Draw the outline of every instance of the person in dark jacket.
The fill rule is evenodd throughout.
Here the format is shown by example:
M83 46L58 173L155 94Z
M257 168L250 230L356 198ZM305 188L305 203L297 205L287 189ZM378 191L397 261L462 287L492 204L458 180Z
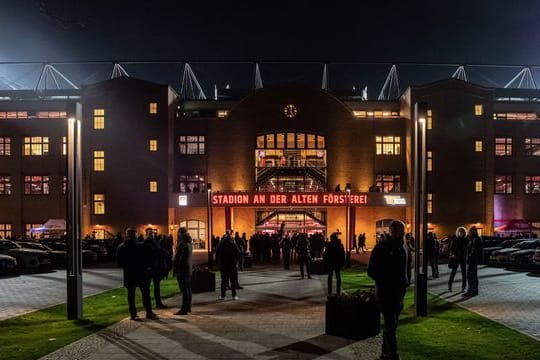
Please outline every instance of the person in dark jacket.
M469 239L467 247L467 279L468 287L467 292L462 295L469 297L478 295L478 266L482 259L482 254L483 248L482 243L482 239L479 237L477 229L474 225L469 230Z
M345 253L344 248L337 234L333 233L330 237L330 242L327 247L323 255L323 260L327 267L328 271L328 295L332 295L332 282L333 272L336 276L336 288L338 296L341 292L341 280L340 271L343 266L345 262Z
M185 315L191 312L192 296L191 284L192 266L192 239L186 228L181 227L178 232L177 242L178 241L173 262L173 273L176 274L178 284L182 293L182 305L180 310L175 313L175 315Z
M219 262L221 277L221 300L225 299L227 284L230 284L233 300L237 300L238 299L236 291L237 282L235 279L237 272L237 264L240 256L240 252L234 240L231 236L231 231L227 230L225 235L217 246L217 255Z
M308 242L305 234L302 233L298 235L296 246L296 251L300 268L301 278L304 279L304 264L305 264L307 275L309 279L311 279L310 268L310 251L309 242Z
M153 283L154 293L154 299L156 304L156 308L161 309L167 308L167 306L162 302L160 288L160 283L163 278L165 278L168 272L166 257L169 255L161 247L160 239L155 235L157 234L151 229L147 231L147 237L144 243L150 259L151 275L151 279Z
M283 265L285 270L289 270L290 268L290 260L291 256L292 242L290 237L288 234L284 236L280 242L280 246L282 250L283 261Z
M468 241L467 236L467 230L463 227L458 227L454 237L452 237L449 248L449 267L451 270L451 272L448 283L448 291L452 293L452 287L455 276L457 272L458 267L460 267L462 280L462 292L465 292L467 282L466 269L466 253Z
M149 291L150 281L150 258L145 248L142 244L137 244L136 231L132 228L126 229L126 240L118 247L117 256L118 265L123 268L124 281L124 285L127 289L128 304L131 320L139 321L142 320L138 317L135 302L135 292L137 287L139 287L142 295L143 304L146 311L146 319L157 319L156 314L152 311Z
M438 265L438 256L439 248L438 241L433 233L429 232L427 236L426 249L426 253L432 272L432 278L438 278L439 274Z
M393 221L389 226L390 234L377 243L372 252L368 267L368 275L374 279L376 288L376 298L378 306L384 318L384 327L381 359L399 359L397 348L396 330L400 313L403 308L403 301L408 282L407 275L407 252L403 240L405 227L403 223L399 221Z

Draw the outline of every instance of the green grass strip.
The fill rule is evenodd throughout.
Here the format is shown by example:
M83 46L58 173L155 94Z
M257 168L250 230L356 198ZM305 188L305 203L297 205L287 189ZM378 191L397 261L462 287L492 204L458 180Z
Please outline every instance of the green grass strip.
M456 305L432 294L428 294L428 317L416 317L414 306L414 291L411 287L407 292L405 299L405 307L401 315L397 332L399 352L403 359L412 360L438 359L451 360L463 360L506 359L511 360L540 359L540 342L526 335ZM366 275L365 268L355 264L350 270L344 271L342 278L344 291L353 292L361 285L372 285L373 281Z
M127 292L125 288L118 288L84 298L83 321L66 320L66 305L62 304L9 319L0 322L0 359L21 360L37 359L75 341L116 323L129 316L127 301ZM161 282L161 293L163 298L171 297L178 292L178 286L175 279L167 279ZM136 296L138 309L142 311L141 292L137 290Z

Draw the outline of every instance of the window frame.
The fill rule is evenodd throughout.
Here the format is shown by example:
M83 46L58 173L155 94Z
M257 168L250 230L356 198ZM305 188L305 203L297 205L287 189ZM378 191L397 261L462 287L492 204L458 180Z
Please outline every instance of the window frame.
M494 176L495 182L494 193L504 195L513 194L513 176L511 175L504 174L500 174ZM498 191L497 188L497 180L498 176L500 179L502 176L502 184L505 184L505 190L503 191ZM509 189L510 187L510 191L507 190L508 184L510 184Z
M180 155L186 156L195 155L206 155L206 135L179 135L178 142L179 151Z
M25 196L44 195L50 195L50 181L51 177L48 175L24 175L23 178L24 188L23 192ZM32 184L39 184L40 192L34 192Z
M495 156L498 157L509 157L513 156L513 138L511 137L495 137L495 144L494 142L495 150Z
M23 157L45 156L49 156L49 144L50 144L48 136L25 136L23 139Z
M400 156L402 152L401 151L401 142L402 136L386 135L376 135L375 138L376 152L375 152L377 156ZM391 152L387 152L388 149L391 149Z
M401 174L376 174L375 179L375 184L380 188L381 192L388 193L398 193L402 192L401 189L401 182L402 178ZM388 186L392 186L392 191L386 191ZM384 178L386 177L391 177L391 180Z
M11 137L3 136L1 137L0 138L0 157L6 157L11 156Z
M524 182L524 193L530 195L540 194L540 175L525 175ZM535 188L533 187L535 183L538 189L537 191L532 191L531 193L531 187Z

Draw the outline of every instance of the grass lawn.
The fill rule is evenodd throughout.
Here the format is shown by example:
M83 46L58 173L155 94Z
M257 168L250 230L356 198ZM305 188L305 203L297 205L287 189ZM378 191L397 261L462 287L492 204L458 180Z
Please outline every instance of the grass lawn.
M129 316L127 304L127 292L125 288L120 288L107 291L103 293L85 298L83 310L84 320L80 321L66 320L66 304L60 305L2 321L0 323L0 359L21 360L37 359L55 350L113 324ZM175 279L168 279L161 282L161 291L163 299L178 293L178 286ZM142 309L140 290L137 291L138 310Z
M520 333L444 300L436 296L428 295L428 317L416 317L413 303L414 299L413 289L409 289L405 298L405 307L400 318L397 335L398 339L398 347L401 357L408 360L433 359L455 360L473 359L477 360L488 359L514 359L518 360L529 359L540 359L540 342ZM365 272L365 268L356 266L349 270L345 271L342 277L343 286L344 290L352 292L360 285L374 284Z

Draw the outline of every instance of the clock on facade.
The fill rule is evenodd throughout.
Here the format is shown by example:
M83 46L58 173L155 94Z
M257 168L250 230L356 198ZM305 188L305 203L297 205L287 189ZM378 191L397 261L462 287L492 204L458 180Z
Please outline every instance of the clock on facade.
M284 107L284 113L288 118L292 118L296 116L298 111L298 110L296 106L292 104L289 104Z

